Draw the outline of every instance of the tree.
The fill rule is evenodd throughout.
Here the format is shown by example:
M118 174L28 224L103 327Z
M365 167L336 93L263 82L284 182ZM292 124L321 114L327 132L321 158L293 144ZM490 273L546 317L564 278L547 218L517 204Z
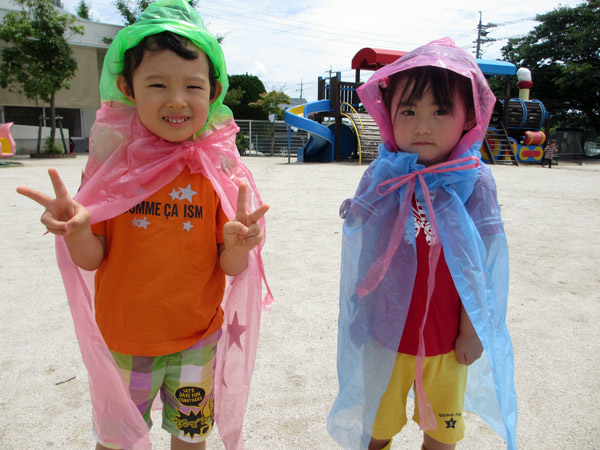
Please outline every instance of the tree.
M136 20L139 15L143 12L152 1L146 0L138 0L132 3L130 0L116 0L115 5L122 16L125 22L126 26L133 24Z
M534 84L532 91L535 97L542 101L555 120L573 126L590 127L600 134L600 40L597 33L600 28L600 0L588 0L577 7L561 7L536 17L541 23L525 37L510 39L502 51L505 59L512 62L519 67L528 67L531 71Z
M83 34L84 27L74 25L76 19L73 15L60 14L51 0L13 0L21 7L21 11L11 11L7 13L0 28L0 38L8 44L0 50L0 87L24 94L29 99L49 103L51 124L50 149L54 148L56 128L55 94L60 90L69 88L69 82L76 73L78 66L72 55L72 50L67 39L74 34Z
M228 94L225 99L225 104L230 107L236 119L251 120L266 120L269 114L261 109L249 106L250 104L259 100L262 93L267 93L263 83L257 76L245 74L246 75L229 75L229 92L232 92L232 97ZM241 98L239 96L242 91Z
M284 109L279 105L288 105L290 102L290 97L282 91L273 90L273 91L262 93L258 96L260 97L257 101L250 103L250 106L256 107L263 111L265 115L275 114L276 118L283 119L284 115Z
M115 0L115 5L123 18L125 26L133 24L141 14L149 5L156 0ZM214 34L219 44L225 39L225 35ZM187 0L191 7L196 8L197 0ZM103 42L109 45L113 42L113 38L103 38Z
M77 6L76 11L76 15L81 18L90 21L94 20L92 17L90 9L90 4L89 4L84 0L80 0Z
M122 16L125 22L126 26L133 24L139 16L154 0L116 0L115 5ZM198 0L189 0L188 3L195 9Z
M250 106L255 107L263 111L268 116L271 123L271 129L270 133L271 141L270 152L271 156L274 156L274 134L275 118L283 118L284 112L283 108L279 105L285 104L289 104L290 98L288 95L281 91L274 90L267 93L261 93L258 101L249 104Z
M233 88L230 87L227 92L224 100L224 104L230 108L237 108L241 103L245 93L243 89L239 87Z

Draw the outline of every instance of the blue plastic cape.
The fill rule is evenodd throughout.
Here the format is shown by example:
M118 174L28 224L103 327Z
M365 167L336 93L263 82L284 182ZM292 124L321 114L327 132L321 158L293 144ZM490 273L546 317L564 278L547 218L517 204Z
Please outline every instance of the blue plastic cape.
M416 271L415 233L411 199L414 195L423 206L433 230L438 252L433 244L429 264L435 264L440 245L462 302L484 347L482 357L469 367L465 409L474 411L499 435L506 440L508 449L516 449L516 428L517 412L512 345L506 323L508 284L508 248L496 195L496 186L489 168L479 161L479 149L490 115L478 116L480 133L468 133L459 145L469 147L445 163L427 167L417 163L417 155L389 149L384 143L380 145L379 156L365 172L354 197L343 203L340 213L344 220L343 230L338 341L338 375L340 390L328 418L327 430L344 449L367 449L379 401L389 382L409 307ZM471 80L475 91L488 89L482 76ZM441 62L452 52L435 50ZM374 104L366 102L361 94L368 111ZM485 99L484 109L492 111ZM404 70L400 59L398 71ZM416 380L417 388L420 381L417 373Z

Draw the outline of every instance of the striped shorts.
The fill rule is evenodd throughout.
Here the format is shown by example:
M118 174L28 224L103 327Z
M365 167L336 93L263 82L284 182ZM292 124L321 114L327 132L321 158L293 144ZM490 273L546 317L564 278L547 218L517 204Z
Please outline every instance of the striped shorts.
M162 428L185 442L194 443L206 440L213 428L214 416L214 399L213 384L216 348L219 332L216 332L185 350L171 354L158 356L143 356L129 355L112 352L113 356L128 387L131 397L150 428L152 423L150 414L155 397L159 392L162 403ZM107 448L116 448L109 443L99 442Z

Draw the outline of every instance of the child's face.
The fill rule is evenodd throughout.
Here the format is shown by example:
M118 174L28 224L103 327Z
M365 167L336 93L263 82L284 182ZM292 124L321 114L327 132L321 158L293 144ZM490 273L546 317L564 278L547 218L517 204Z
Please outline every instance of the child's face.
M455 96L454 105L454 111L448 111L440 108L436 103L430 89L426 90L421 99L415 101L415 104L398 104L405 86L401 84L392 100L391 117L395 141L401 151L419 154L418 162L427 166L446 161L450 154L461 138L464 131L470 128L467 122L465 109L462 101Z
M163 50L145 53L140 65L133 72L133 93L121 76L117 81L119 88L135 106L141 121L151 132L169 142L180 142L192 139L194 134L203 127L208 117L209 107L212 100L210 95L209 68L207 56L198 48L199 58L188 60L169 50ZM220 84L216 91L213 97L217 98L220 92Z

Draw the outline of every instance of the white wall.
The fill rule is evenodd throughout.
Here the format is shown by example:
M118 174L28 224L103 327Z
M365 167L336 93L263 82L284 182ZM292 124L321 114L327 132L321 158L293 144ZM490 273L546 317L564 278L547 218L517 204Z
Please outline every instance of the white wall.
M34 126L18 125L13 125L11 129L11 133L16 145L16 155L20 155L29 154L37 151L37 144L39 128ZM42 127L42 135L41 133L42 140L41 145L43 150L44 140L49 137L51 132L51 127ZM68 129L63 129L64 137L68 147L69 133ZM59 143L61 139L60 130L57 128L55 138Z

